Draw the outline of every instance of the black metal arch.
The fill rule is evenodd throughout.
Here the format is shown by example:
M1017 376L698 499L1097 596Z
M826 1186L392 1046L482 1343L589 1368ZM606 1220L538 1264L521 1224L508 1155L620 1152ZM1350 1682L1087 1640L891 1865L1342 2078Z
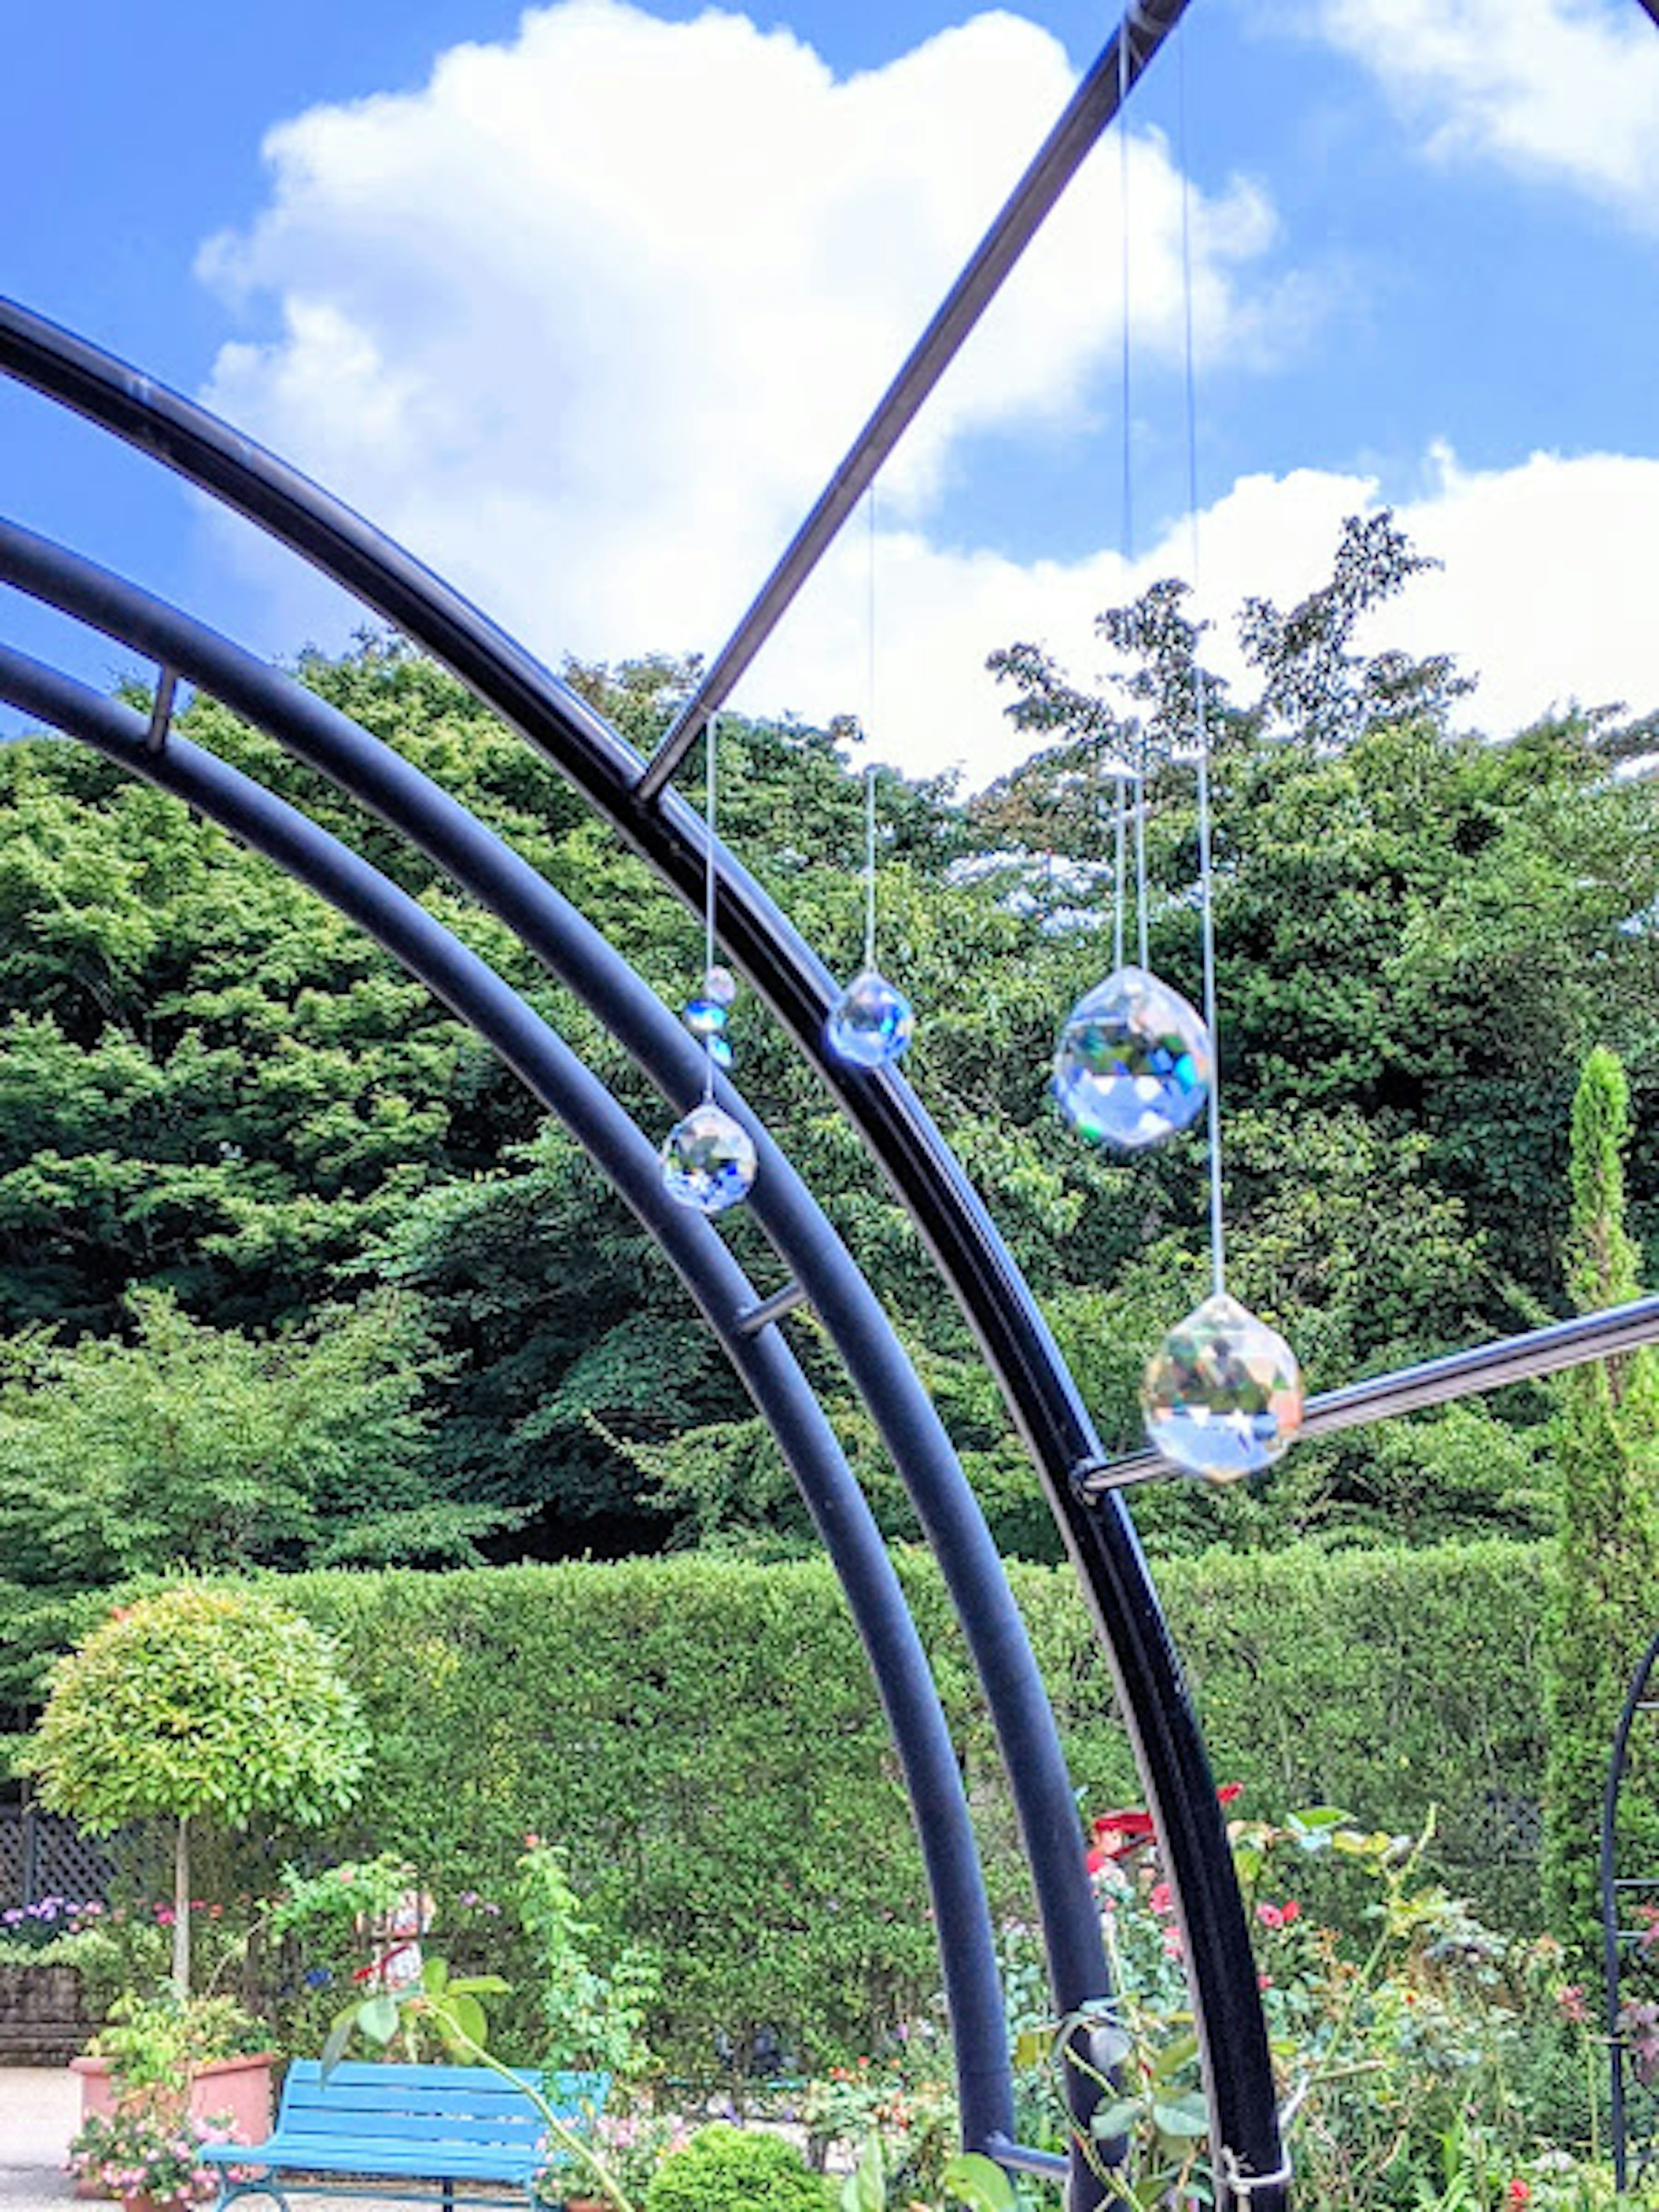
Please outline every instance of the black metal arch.
M1635 2164L1638 2181L1650 2170L1656 2146L1653 2138L1654 2087L1635 2068L1629 2034L1624 2024L1621 1986L1626 1953L1645 1931L1621 1926L1621 1902L1632 1892L1645 1892L1649 1905L1659 1899L1659 1875L1620 1875L1618 1869L1619 1808L1628 1765L1631 1735L1638 1714L1659 1714L1659 1702L1650 1694L1654 1669L1659 1663L1659 1636L1655 1636L1632 1674L1610 1749L1599 1837L1598 1881L1602 1933L1605 2021L1608 2057L1610 2130L1616 2188L1622 2192L1631 2182L1629 2104L1632 2088L1644 2092L1650 2125Z
M750 1126L763 1162L752 1210L817 1309L889 1445L939 1558L979 1672L1006 1759L1043 1916L1055 2002L1066 2012L1101 1996L1108 1987L1098 1929L1079 1860L1075 1805L1054 1723L1000 1562L945 1434L878 1304L818 1207L764 1130L724 1084L720 1098ZM146 653L222 699L406 837L507 922L547 969L581 995L678 1110L701 1094L705 1068L701 1048L574 908L446 792L311 692L147 593L16 526L0 523L0 578ZM21 656L0 654L0 692L9 685L35 711L44 711L40 672ZM958 2062L989 2077L992 2036L969 2026ZM747 1334L771 1323L780 1303L749 1301L739 1319ZM1033 2162L994 2126L981 2139L1010 2161ZM994 2066L1006 2077L1007 2060L999 2009ZM1080 2109L1091 2100L1085 2076L1071 2082ZM988 1925L968 1948L989 1946Z
M822 1030L836 988L827 971L769 898L722 847L709 854L702 820L671 792L640 797L644 763L596 714L454 591L319 488L190 402L19 306L0 302L0 368L140 447L255 521L403 630L536 745L696 912L712 857L721 944L829 1084L915 1222L976 1335L1037 1467L1108 1656L1181 1917L1216 2143L1229 2177L1256 2178L1253 2201L1273 2212L1285 2185L1271 2063L1249 1935L1206 1755L1176 1652L1127 1513L1115 1496L1091 1510L1073 1492L1073 1475L1099 1464L1098 1445L1085 1410L1030 1294L977 1195L907 1085L894 1073L848 1071L826 1058ZM1025 1839L1036 1869L1046 1853L1068 1850L1083 1882L1073 1811L1062 1843L1057 1808ZM1066 2008L1101 1993L1098 1984L1055 1991ZM1068 1907L1063 1915L1079 1951L1088 1940ZM1045 1904L1044 1926L1053 1957L1058 1934Z
M958 1763L915 1626L874 1517L820 1406L780 1329L754 1324L761 1301L713 1225L670 1200L663 1189L657 1150L555 1030L484 962L410 896L296 808L202 747L171 732L157 744L154 722L21 653L0 645L0 698L99 750L129 772L181 799L307 885L371 935L489 1045L598 1164L676 1270L778 1441L848 1598L904 1770L936 1919L958 2057L964 2132L975 2144L1000 2148L1012 2143L1012 2087L1001 1991L980 1862Z

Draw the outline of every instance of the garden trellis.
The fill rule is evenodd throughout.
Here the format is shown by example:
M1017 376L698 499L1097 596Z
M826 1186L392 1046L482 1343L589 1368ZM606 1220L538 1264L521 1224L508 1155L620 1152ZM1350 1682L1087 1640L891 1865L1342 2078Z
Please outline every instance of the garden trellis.
M0 648L0 696L216 819L358 922L493 1048L588 1152L672 1264L780 1443L838 1570L886 1709L914 1806L939 1936L967 2142L1010 2168L1067 2179L1070 2206L1088 2212L1108 2191L1084 2158L1049 2159L1013 2141L1011 2072L990 1919L955 1756L919 1638L868 1508L784 1331L788 1313L809 1304L867 1405L941 1565L997 1727L1040 1908L1056 2012L1079 2013L1106 1994L1105 1963L1071 1788L1048 1699L1000 1563L948 1437L872 1291L781 1148L694 1036L581 915L455 799L345 716L186 614L29 530L0 522L0 579L147 657L158 669L154 709L143 715L19 653ZM158 459L296 552L444 665L544 756L695 914L709 910L720 949L805 1053L886 1175L974 1330L1042 1482L1110 1660L1185 1937L1220 2198L1278 2212L1288 2179L1251 1947L1200 1730L1120 1490L1162 1469L1150 1454L1110 1464L1030 1291L966 1176L896 1067L848 1065L824 1042L839 987L811 949L672 786L677 769L763 646L1037 229L1181 16L1185 0L1149 0L1115 31L793 540L648 762L476 608L336 500L202 409L23 307L0 301L0 369ZM295 808L177 732L171 708L180 679L216 696L431 858L589 1008L679 1116L711 1095L756 1148L750 1209L781 1271L776 1284L751 1282L709 1220L664 1192L656 1146L551 1026L422 907ZM1304 1432L1350 1426L1659 1339L1659 1299L1645 1299L1315 1398ZM1094 2093L1085 2072L1068 2069L1075 2119L1086 2130Z

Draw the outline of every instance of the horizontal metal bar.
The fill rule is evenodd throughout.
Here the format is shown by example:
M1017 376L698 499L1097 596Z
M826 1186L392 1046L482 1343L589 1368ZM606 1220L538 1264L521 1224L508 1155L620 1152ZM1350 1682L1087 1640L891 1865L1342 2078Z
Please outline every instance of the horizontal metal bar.
M751 605L661 741L636 788L641 801L653 801L673 775L708 719L727 699L950 365L1054 206L1183 11L1188 0L1138 0L1085 76Z
M1649 1296L1614 1308L1571 1318L1493 1343L1465 1350L1316 1396L1306 1406L1301 1432L1303 1438L1333 1433L1638 1349L1659 1340L1659 1296ZM1087 1502L1111 1491L1170 1473L1172 1465L1160 1455L1148 1450L1082 1468L1074 1477L1074 1489Z
M988 2136L981 2146L982 2154L1005 2170L1054 2179L1065 2179L1071 2169L1071 2161L1064 2155L1016 2143L1004 2136Z
M799 1281L791 1280L763 1301L758 1302L738 1315L736 1326L744 1335L755 1334L808 1300L810 1294Z

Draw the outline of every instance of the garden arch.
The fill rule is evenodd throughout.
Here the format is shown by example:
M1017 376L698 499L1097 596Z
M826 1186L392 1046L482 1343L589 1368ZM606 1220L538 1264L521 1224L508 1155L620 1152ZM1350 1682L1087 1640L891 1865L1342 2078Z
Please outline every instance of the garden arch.
M951 1446L878 1303L805 1185L726 1080L717 1095L756 1139L761 1165L750 1205L787 1276L769 1295L747 1281L710 1222L678 1209L661 1192L655 1150L584 1065L493 971L374 870L289 805L170 730L171 689L180 674L224 700L415 843L586 1001L678 1111L702 1095L703 1049L583 919L472 816L376 739L185 615L31 532L0 525L0 578L155 660L158 705L149 720L20 653L0 651L0 696L189 800L355 917L488 1041L582 1143L676 1267L783 1449L841 1574L901 1751L939 1919L968 2142L1016 2169L1066 2168L1012 2142L1008 2063L985 1899L950 1744L920 1644L861 1497L781 1332L791 1306L810 1300L876 1419L941 1565L995 1722L1040 1904L1056 2010L1069 2014L1106 1994L1105 1967L1073 1797L1049 1706L998 1558ZM1210 2110L1219 2198L1279 2212L1287 2179L1250 1943L1200 1729L1119 1488L1157 1468L1148 1455L1110 1467L1033 1298L981 1202L902 1076L839 1065L822 1042L835 981L775 907L671 788L674 769L730 692L1184 9L1185 0L1139 0L1109 41L752 606L650 763L470 604L336 500L187 400L22 307L0 301L0 370L141 448L284 543L443 664L540 751L695 912L712 866L720 944L828 1084L908 1210L975 1334L1044 1486L1112 1668L1182 1923ZM1659 1337L1658 1297L1332 1393L1310 1407L1309 1431L1352 1425ZM1074 2154L1067 2203L1086 2212L1105 2192ZM1087 2084L1073 2074L1074 2111L1087 2127Z

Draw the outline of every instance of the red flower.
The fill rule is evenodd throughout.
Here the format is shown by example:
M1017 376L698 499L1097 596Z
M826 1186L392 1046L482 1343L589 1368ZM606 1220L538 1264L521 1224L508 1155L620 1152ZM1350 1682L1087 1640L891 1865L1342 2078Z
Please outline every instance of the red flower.
M1506 2193L1507 2204L1516 2212L1527 2204L1532 2193L1528 2184L1516 2177L1509 2182Z
M1285 1900L1281 1909L1282 1925L1288 1927L1299 1917L1301 1908L1297 1900L1291 1899Z
M1233 1782L1218 1786L1216 1793L1218 1802L1224 1806L1231 1803L1243 1793L1244 1786L1242 1783Z

